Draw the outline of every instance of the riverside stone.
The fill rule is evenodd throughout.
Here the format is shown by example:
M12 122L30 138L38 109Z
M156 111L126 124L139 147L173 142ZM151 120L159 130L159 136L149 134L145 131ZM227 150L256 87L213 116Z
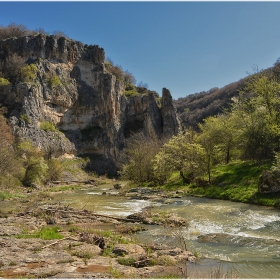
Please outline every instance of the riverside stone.
M263 172L259 179L258 188L258 192L261 193L265 194L266 193L273 193L280 192L280 172L278 171L273 171L267 170Z
M120 256L134 254L141 255L145 255L146 253L143 247L140 246L136 244L117 244L114 248L112 252L117 255Z

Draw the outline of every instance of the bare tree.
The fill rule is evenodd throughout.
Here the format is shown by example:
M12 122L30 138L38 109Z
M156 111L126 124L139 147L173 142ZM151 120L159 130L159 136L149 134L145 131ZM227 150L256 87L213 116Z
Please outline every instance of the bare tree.
M13 23L11 23L7 26L0 26L0 40L2 40L13 37L17 37L29 35L35 32L30 31L25 25Z

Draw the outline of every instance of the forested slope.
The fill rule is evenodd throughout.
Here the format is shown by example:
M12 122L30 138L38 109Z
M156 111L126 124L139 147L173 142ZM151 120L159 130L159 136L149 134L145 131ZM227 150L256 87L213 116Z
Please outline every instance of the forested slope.
M197 124L202 122L207 117L216 115L223 112L232 102L232 97L238 97L239 91L243 89L246 83L255 76L258 72L263 72L274 78L279 81L280 65L278 60L273 67L267 69L261 70L254 69L254 73L247 76L243 78L236 82L233 82L221 88L214 87L208 91L204 91L197 93L191 94L185 97L180 98L174 101L174 105L176 106L178 114L184 127L192 127L197 129Z

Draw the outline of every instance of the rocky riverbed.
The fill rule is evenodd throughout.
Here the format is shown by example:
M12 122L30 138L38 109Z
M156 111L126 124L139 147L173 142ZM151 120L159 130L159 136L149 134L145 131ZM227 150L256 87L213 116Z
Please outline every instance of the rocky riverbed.
M145 230L144 223L152 224L164 222L159 217L152 219L146 214L150 211L138 213L124 219L111 217L86 210L80 210L58 205L42 205L38 202L19 213L11 213L4 215L0 218L0 277L7 278L127 278L154 278L167 275L185 276L186 262L195 262L195 256L190 252L178 247L173 247L162 244L156 244L146 245L136 244L131 233L140 230ZM178 226L187 226L187 222L173 215L166 218L171 227ZM47 229L52 233L48 236L44 234Z

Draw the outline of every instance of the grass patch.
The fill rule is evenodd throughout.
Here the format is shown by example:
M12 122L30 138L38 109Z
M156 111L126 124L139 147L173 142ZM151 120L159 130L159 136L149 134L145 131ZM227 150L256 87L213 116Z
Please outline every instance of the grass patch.
M93 257L94 255L94 254L88 251L82 251L84 252L76 251L75 251L71 254L74 256L76 256L83 259L87 259L87 260Z
M5 200L13 197L13 195L7 192L3 191L1 192L0 193L0 201L3 200Z
M126 257L128 258L121 257L123 258L118 258L117 261L119 264L126 266L132 266L132 268L135 264L135 259L131 257Z
M203 197L227 200L239 202L255 204L280 208L280 193L264 194L258 193L258 180L263 171L271 169L271 163L258 164L247 161L236 161L228 164L218 165L211 170L212 174L212 184L207 186L200 186L199 184L193 183L187 185L183 183L178 172L174 172L165 185L160 187L161 189L171 191L182 189L186 191L191 196ZM205 182L206 177L200 179Z
M138 96L142 95L135 89L131 90L127 90L122 93L127 97Z
M31 234L27 233L20 234L16 235L16 238L39 238L45 240L51 240L58 239L62 239L63 237L64 236L59 233L59 227L55 226L56 227L45 227L41 229L41 230Z
M275 193L271 194L262 194L258 193L258 180L263 171L270 169L270 164L264 164L260 165L250 162L237 161L224 165L218 165L212 169L212 185L205 187L200 187L193 184L187 186L188 194L194 196L213 198L233 201L238 202L249 203L275 207L280 208L280 194Z
M14 198L25 198L26 196L26 195L18 193L12 193L5 191L0 191L0 201L6 200Z

